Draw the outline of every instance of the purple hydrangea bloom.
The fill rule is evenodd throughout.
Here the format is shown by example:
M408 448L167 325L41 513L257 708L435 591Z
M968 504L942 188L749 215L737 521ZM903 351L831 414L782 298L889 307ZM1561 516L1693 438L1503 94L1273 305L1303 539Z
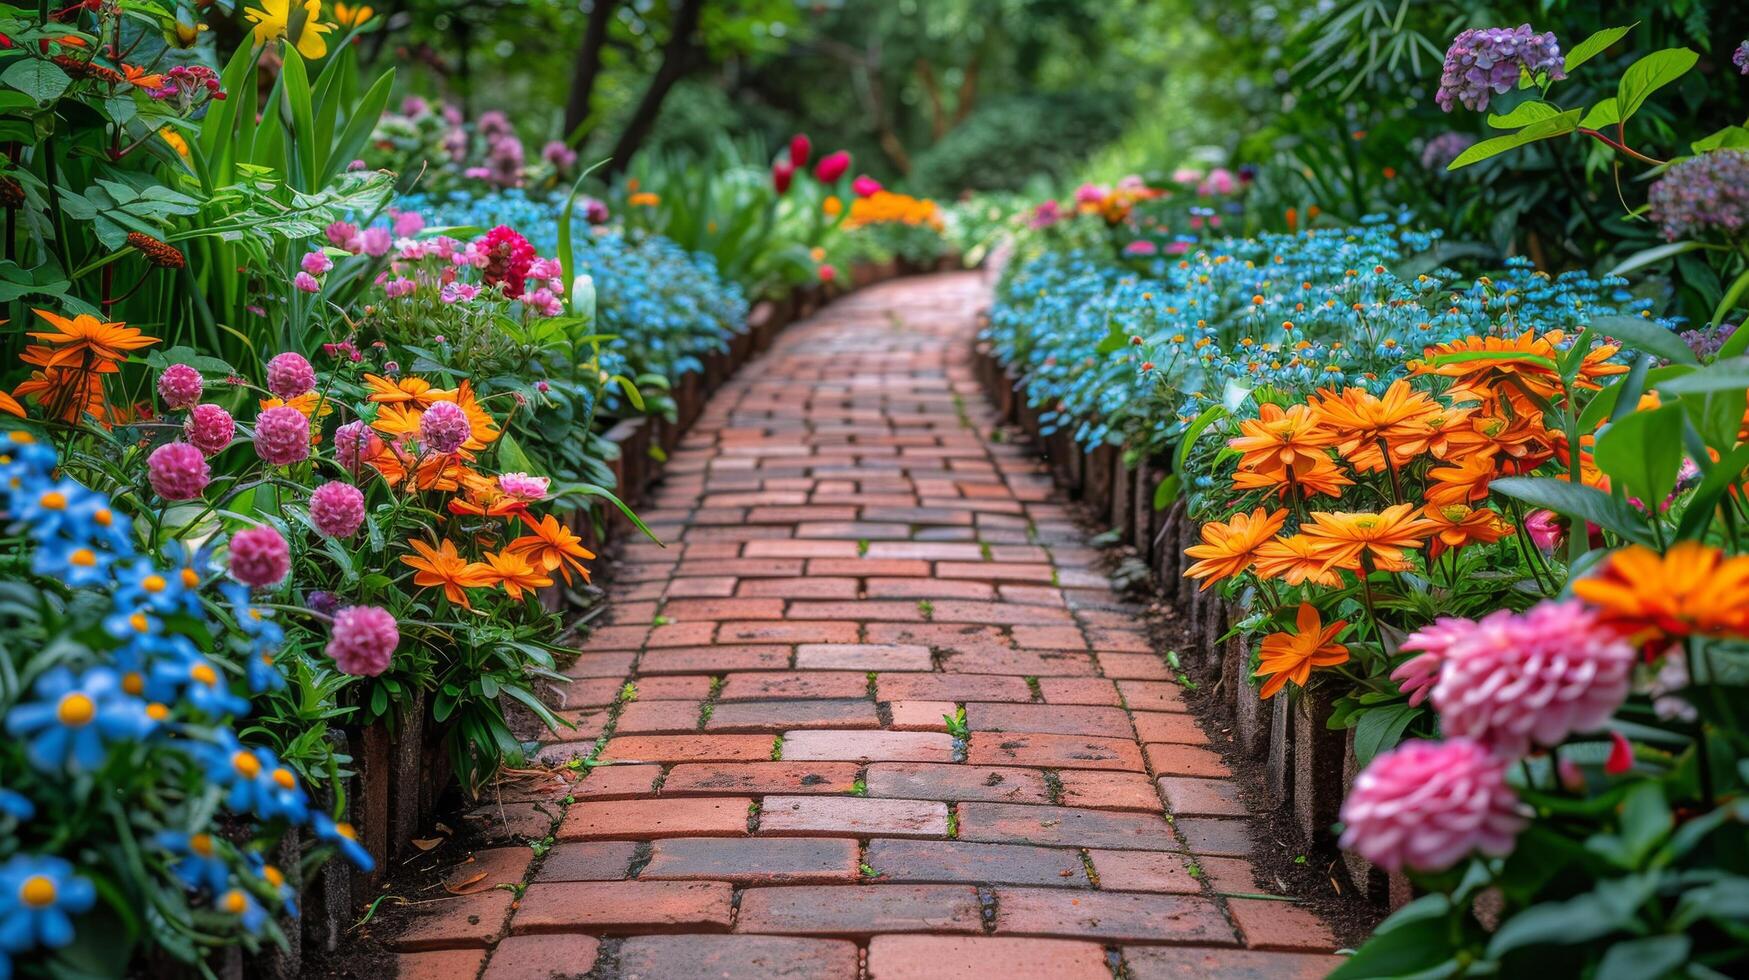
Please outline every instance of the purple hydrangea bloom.
M1484 111L1491 95L1507 93L1517 84L1522 70L1534 76L1545 71L1551 79L1565 78L1561 51L1552 32L1534 33L1526 23L1515 29L1495 28L1466 30L1455 38L1446 55L1436 102L1449 113L1457 102L1474 111Z
M1733 53L1732 63L1739 68L1740 74L1749 75L1749 40L1744 40Z
M1700 359L1706 361L1714 358L1738 328L1737 324L1725 323L1714 327L1708 326L1682 331L1679 336Z
M1476 142L1476 137L1470 134L1452 131L1448 131L1429 139L1423 147L1420 158L1422 166L1427 170L1435 172L1444 172L1457 157Z
M1712 231L1731 236L1740 233L1749 222L1749 151L1737 149L1719 149L1674 164L1650 187L1649 200L1652 218L1661 225L1667 240L1674 241Z

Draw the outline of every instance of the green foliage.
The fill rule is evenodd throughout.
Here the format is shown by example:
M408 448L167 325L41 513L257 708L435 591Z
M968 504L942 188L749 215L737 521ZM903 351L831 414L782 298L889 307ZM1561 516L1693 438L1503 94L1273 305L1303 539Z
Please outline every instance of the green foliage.
M961 191L1018 191L1040 175L1058 184L1071 178L1085 160L1120 132L1126 121L1121 100L1104 91L1072 91L1055 93L1022 94L986 101L940 140L916 156L907 183L929 193L949 197Z

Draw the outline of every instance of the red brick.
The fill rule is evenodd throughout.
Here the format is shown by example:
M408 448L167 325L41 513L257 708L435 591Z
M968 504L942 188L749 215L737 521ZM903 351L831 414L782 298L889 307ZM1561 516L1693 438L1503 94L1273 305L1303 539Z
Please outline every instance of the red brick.
M1123 955L1131 980L1322 980L1344 962L1346 958L1329 955L1278 953L1243 950L1155 946L1151 947L1124 947Z
M620 735L692 732L698 730L701 704L696 701L640 700L623 706L615 726L615 732Z
M1099 880L1099 888L1108 891L1139 891L1196 894L1203 892L1201 880L1190 873L1191 858L1182 852L1114 850L1093 849L1088 852Z
M1311 951L1326 952L1336 949L1336 940L1328 926L1313 912L1292 902L1231 898L1226 902L1232 919L1238 926L1246 946L1256 949L1297 952Z
M1115 683L1108 679L1076 677L1041 677L1039 681L1040 690L1046 702L1053 704L1116 706L1120 705L1120 699Z
M964 765L877 763L868 767L866 777L869 794L876 797L961 801L974 800L1014 803L1050 803L1049 791L1041 773L1029 769L983 767Z
M987 602L996 598L996 590L989 584L965 580L946 580L935 578L872 578L866 582L866 593L868 597L882 599L926 599L936 602L946 599L981 601Z
M930 576L930 562L911 560L877 560L861 558L846 559L822 558L810 560L807 567L808 576L896 577L901 576Z
M714 622L687 622L683 623L669 623L655 628L646 642L646 649L650 651L665 648L680 648L712 643L718 625ZM639 665L639 671L650 671L648 653Z
M744 701L726 702L715 705L706 726L707 731L758 731L775 732L795 728L839 729L872 729L881 727L874 703L867 700L833 699L804 699L783 701Z
M648 865L638 875L639 880L717 880L748 884L785 884L851 882L858 879L858 845L853 839L772 838L726 840L719 838L677 838L658 840L653 844Z
M676 836L743 836L747 834L747 817L751 800L744 797L684 798L659 800L653 799L601 802L580 802L568 807L556 837L563 841L597 839L643 840Z
M898 622L925 622L924 613L917 602L897 600L855 600L830 602L791 602L787 615L790 620L830 620Z
M678 676L641 676L636 679L634 689L638 700L681 700L700 701L708 697L712 684L712 678L707 675L682 675Z
M1071 625L1024 625L1014 627L1012 634L1015 644L1020 647L1040 650L1083 651L1090 649L1079 627Z
M1208 745L1208 738L1193 716L1188 714L1138 711L1134 714L1135 728L1140 740L1146 743L1172 743L1196 745Z
M877 678L877 689L882 700L939 700L959 702L989 701L1031 702L1032 692L1022 677L972 674L904 673L880 673Z
M799 558L810 559L846 559L858 556L858 544L854 541L832 541L771 539L767 540L748 541L741 553L747 557Z
M537 882L620 880L627 877L629 867L637 850L637 845L629 841L590 841L586 842L557 844L547 855L535 877Z
M1058 769L1076 768L1143 772L1142 754L1134 741L1086 736L977 732L971 737L967 760L973 764L1037 766Z
M1179 744L1162 743L1145 746L1145 753L1149 768L1157 775L1188 776L1211 778L1231 777L1232 773L1218 753L1206 748Z
M719 702L750 700L773 700L791 698L854 698L866 696L869 683L865 672L812 671L741 674L729 674L719 697Z
M736 591L739 596L770 597L792 600L855 599L859 594L859 582L853 578L794 578L790 579L753 579L742 582Z
M1061 789L1061 802L1067 806L1089 807L1155 813L1162 812L1163 807L1154 784L1145 774L1088 770L1062 770L1059 774Z
M1160 681L1119 680L1116 685L1127 706L1133 711L1158 710L1182 712L1188 710L1182 695L1182 688L1176 683Z
M628 673L637 654L629 652L583 653L570 665L562 669L565 676L576 679L621 678ZM648 631L648 627L640 627L640 636ZM609 629L622 629L622 627L608 627L598 632L605 632Z
M628 799L649 794L656 778L661 774L661 765L601 765L587 768L588 775L573 786L571 794L576 800Z
M1117 849L1165 849L1178 846L1169 824L1159 815L1074 808L972 802L959 805L959 839L966 840L1032 843L1059 846L1097 847Z
M945 837L947 833L947 808L944 803L918 800L816 796L789 797L769 796L762 801L758 827L760 835L813 835L871 837Z
M784 617L785 603L782 598L740 598L736 599L702 598L674 600L663 606L662 615L674 623L684 623L698 621L751 620L780 619Z
M1111 974L1104 949L1099 943L1064 940L985 936L969 937L914 935L875 936L869 943L868 974L870 980L983 980L999 973L1015 977L1051 978L1055 980L1110 980Z
M751 761L769 759L773 742L771 738L759 735L712 734L708 735L651 735L621 736L610 739L598 759L610 762L706 762Z
M1122 708L1049 704L974 703L966 705L968 726L976 731L1024 732L1098 736L1131 739L1133 735L1128 714Z
M927 732L793 731L784 735L783 756L785 760L949 762L953 758L953 739L945 733Z
M847 793L852 789L859 767L853 762L768 761L758 762L718 764L710 763L675 765L662 785L663 796L694 795L753 794Z
M398 954L395 958L397 976L422 980L476 980L487 953L482 949L450 949Z
M1093 892L1054 889L997 887L997 934L1039 935L1135 942L1166 942L1183 944L1234 945L1238 938L1213 901L1203 897L1149 893Z
M511 927L515 935L584 931L655 932L727 930L733 917L731 906L733 887L726 882L674 882L619 881L593 882L534 883L527 888Z
M947 579L970 579L987 582L1025 582L1051 584L1055 571L1049 564L1030 564L983 562L941 561L936 564L935 575Z
M929 671L933 665L928 646L891 644L805 644L797 647L795 662L797 669L822 669L876 671Z
M461 896L445 896L436 901L414 906L413 917L398 935L388 942L393 949L403 952L488 946L503 935L505 921L510 912L514 895L507 889L490 889Z
M967 648L952 650L941 658L943 670L954 673L994 673L1041 677L1048 676L1090 676L1095 672L1092 657L1083 653L990 648L972 646Z
M1174 825L1183 837L1188 848L1194 853L1230 857L1246 857L1253 851L1253 838L1249 820L1196 817L1184 817L1174 819Z
M647 651L638 665L644 674L662 674L718 673L741 670L780 670L788 667L791 655L789 647L769 644L737 644L725 642L715 646L690 646Z
M780 977L786 980L841 980L857 976L858 950L853 942L829 939L750 935L681 935L677 936L638 936L629 938L619 947L619 976L627 980L767 980Z
M731 576L703 576L690 578L677 578L667 584L665 594L668 599L703 597L726 597L734 594L739 580Z
M887 710L891 719L890 728L900 731L947 731L946 718L955 714L958 706L952 701L912 701L887 701Z
M976 890L973 886L879 884L750 888L743 893L736 925L736 932L808 935L854 936L898 932L974 933L981 930L981 909Z
M805 623L783 622L738 622L724 622L720 628L720 637L724 642L797 644L806 643L855 643L861 639L860 625L853 622L811 622Z
M512 937L501 943L492 955L482 980L540 980L586 974L593 969L599 950L599 939L583 935L536 935Z
M1240 795L1238 786L1233 780L1163 776L1157 781L1172 813L1177 816L1248 816L1249 812Z
M881 839L869 841L865 861L880 875L880 881L1003 884L1050 886L1088 887L1089 883L1079 851L1035 846L941 840L903 840Z

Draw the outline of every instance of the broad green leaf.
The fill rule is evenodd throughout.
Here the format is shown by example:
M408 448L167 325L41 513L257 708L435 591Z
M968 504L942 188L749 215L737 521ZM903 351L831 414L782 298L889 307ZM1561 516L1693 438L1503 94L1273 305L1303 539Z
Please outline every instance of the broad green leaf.
M1329 976L1329 980L1365 980L1369 978L1438 975L1434 969L1448 963L1459 950L1453 943L1466 940L1459 930L1453 928L1451 902L1445 895L1434 893L1411 902L1380 924L1370 939L1352 956L1343 961Z
M1183 472L1187 457L1196 440L1207 427L1219 418L1228 414L1228 410L1224 406L1212 405L1199 414L1187 427L1181 437L1175 455L1174 472Z
M1656 409L1631 412L1612 423L1597 441L1595 459L1598 466L1630 494L1653 506L1665 499L1674 488L1681 465L1683 408L1677 405L1666 405Z
M1575 69L1604 51L1629 33L1636 24L1625 27L1605 28L1597 31L1577 44L1566 54L1563 67L1565 73L1570 74Z
M1688 960L1692 944L1691 937L1684 935L1661 935L1635 939L1610 945L1592 980L1642 980L1673 975Z
M1650 545L1652 538L1644 517L1626 504L1593 487L1573 483L1566 479L1545 477L1506 477L1492 481L1490 489L1538 507L1545 508L1575 519L1588 521L1637 543Z
M1725 357L1721 350L1721 358L1712 364L1660 383L1659 392L1666 394L1694 394L1735 389L1749 389L1749 357Z
M1633 920L1637 910L1652 894L1654 881L1645 875L1602 881L1591 891L1565 901L1538 904L1521 912L1502 923L1489 942L1488 956L1497 958L1514 950L1539 945L1566 946L1586 942L1619 930Z
M1692 241L1680 241L1644 249L1630 256L1608 272L1608 276L1621 276L1680 254L1700 248L1700 243Z
M1722 295L1710 321L1710 325L1716 327L1724 320L1749 288L1749 269L1745 269ZM1738 337L1734 334L1731 340L1735 341ZM1749 333L1740 329L1737 333ZM1736 349L1741 351L1741 345Z
M380 76L352 110L345 126L331 147L317 147L327 153L320 177L322 185L326 185L357 158L387 103L393 86L396 71L389 69Z
M1581 110L1573 109L1533 123L1514 133L1482 141L1465 150L1448 166L1448 170L1453 171L1536 141L1565 135L1575 130Z
M1691 143L1691 150L1697 154L1720 148L1749 148L1749 130L1741 126L1729 126Z
M1656 356L1673 363L1699 366L1699 360L1688 345L1677 334L1653 320L1634 316L1610 315L1594 318L1588 326L1597 332L1622 341L1633 349Z
M1670 48L1651 53L1638 60L1625 71L1618 86L1619 122L1625 122L1640 109L1653 92L1675 81L1695 66L1699 55L1687 48Z
M1398 743L1407 727L1424 711L1420 708L1400 703L1365 710L1356 726L1354 748L1358 765L1364 766L1381 752L1391 749Z
M1744 470L1749 467L1749 444L1743 444L1723 457L1708 471L1686 503L1676 531L1676 538L1698 540L1704 538L1709 524L1716 515L1717 506L1731 486L1742 481Z
M0 83L14 88L40 105L44 105L58 98L70 85L71 79L60 67L49 61L32 58L28 58L16 62L0 74Z
M1488 126L1498 129L1511 129L1515 130L1533 123L1560 115L1562 110L1550 103L1537 100L1530 100L1519 105L1505 114L1489 114L1487 120Z
M1619 104L1618 98L1612 96L1601 101L1587 110L1579 125L1582 128L1595 130L1620 123Z

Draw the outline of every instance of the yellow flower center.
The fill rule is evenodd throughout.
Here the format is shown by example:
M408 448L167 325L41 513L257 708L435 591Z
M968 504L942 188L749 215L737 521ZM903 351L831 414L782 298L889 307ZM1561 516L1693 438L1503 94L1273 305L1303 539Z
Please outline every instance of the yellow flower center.
M58 703L56 711L57 719L63 726L71 728L82 728L96 718L96 705L92 698L82 692L72 692L63 696Z
M216 671L209 665L202 663L191 666L190 675L195 681L207 686L216 686L218 679Z
M141 583L141 587L146 591L154 594L162 592L168 587L168 582L160 575L153 574L144 578Z
M162 721L167 719L170 714L170 710L165 704L155 702L147 705L146 712L147 716L155 721Z
M93 516L94 522L103 527L110 527L113 523L114 516L112 511L107 508L103 508L96 511Z
M130 695L137 696L143 692L144 686L144 676L138 672L128 672L122 676L121 686L124 692Z
M192 589L198 586L200 579L198 574L193 568L184 568L181 572L181 577L184 587Z
M289 790L295 788L297 784L295 775L287 769L281 767L275 769L272 774L274 781L283 788Z
M241 890L233 889L225 894L222 900L222 908L233 915L241 915L247 910L247 899Z
M33 908L46 908L52 906L58 898L58 890L53 880L46 875L34 875L25 879L18 892L19 898L24 905Z
M276 888L282 887L285 881L284 874L278 869L271 865L263 866L262 872L263 878L270 884Z
M39 499L39 503L43 508L53 510L63 510L67 504L66 496L58 491L47 491Z
M144 633L148 631L150 627L150 622L147 616L142 612L136 612L130 616L128 621L131 627L137 632Z
M257 776L261 769L261 763L254 755L246 751L239 751L232 756L233 767L240 774L251 779Z
M336 825L336 830L339 835L349 840L357 840L356 829L349 822L338 822Z
M75 566L88 568L97 565L97 556L93 550L85 548L80 548L72 552L69 557L69 562Z
M191 835L189 842L190 851L197 855L204 857L210 857L214 850L214 842L210 834L200 833Z

